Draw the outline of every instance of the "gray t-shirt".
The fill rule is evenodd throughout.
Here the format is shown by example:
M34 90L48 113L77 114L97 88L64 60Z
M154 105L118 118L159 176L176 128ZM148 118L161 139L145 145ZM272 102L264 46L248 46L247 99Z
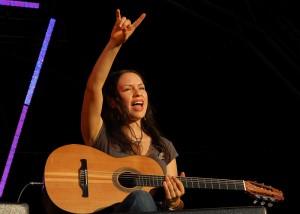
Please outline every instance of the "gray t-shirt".
M126 153L123 151L121 151L120 147L117 145L111 145L109 142L106 131L105 125L104 124L99 132L99 133L95 143L94 147L114 157L125 157L133 154L128 153L130 152ZM148 153L147 151L147 156L153 159L158 162L158 163L162 168L165 175L166 173L166 167L172 160L178 156L178 154L176 150L171 141L163 137L161 137L162 141L170 152L170 160L165 160L163 152L159 152L151 143Z

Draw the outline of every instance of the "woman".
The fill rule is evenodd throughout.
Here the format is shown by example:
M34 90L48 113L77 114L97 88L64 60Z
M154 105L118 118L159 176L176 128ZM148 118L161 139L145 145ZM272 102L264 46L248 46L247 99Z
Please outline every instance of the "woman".
M121 14L119 8L116 11L116 20L112 30L110 38L104 49L98 59L89 77L85 92L82 110L81 125L82 134L85 144L91 146L95 147L113 156L119 157L131 155L138 155L149 156L158 162L161 166L166 176L163 185L165 196L166 207L172 210L183 209L183 204L181 197L185 191L182 183L176 176L178 175L176 161L177 153L171 142L165 138L160 136L159 132L155 127L148 101L148 97L142 77L136 71L130 70L124 70L114 73L110 73L113 62L122 46L142 22L146 16L144 13L133 23ZM113 207L114 212L146 212L157 211L158 208L151 194L143 191L134 191L121 203L118 204ZM180 176L184 176L183 172Z

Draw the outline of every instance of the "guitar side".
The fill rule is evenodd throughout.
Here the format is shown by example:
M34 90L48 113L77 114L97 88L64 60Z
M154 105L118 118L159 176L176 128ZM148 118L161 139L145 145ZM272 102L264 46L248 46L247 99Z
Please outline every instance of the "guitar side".
M130 156L122 158L115 158L104 153L92 147L78 144L70 144L58 148L51 153L48 158L45 166L44 175L46 190L51 200L60 208L69 212L76 213L91 213L109 206L115 203L120 202L131 192L138 189L142 189L149 192L153 187L139 187L139 186L127 188L119 184L117 175L122 172L127 171L133 171L139 174L150 175L163 175L163 172L160 166L152 158L137 156ZM87 180L88 196L84 198L82 189L79 183L79 171L82 159L87 160Z

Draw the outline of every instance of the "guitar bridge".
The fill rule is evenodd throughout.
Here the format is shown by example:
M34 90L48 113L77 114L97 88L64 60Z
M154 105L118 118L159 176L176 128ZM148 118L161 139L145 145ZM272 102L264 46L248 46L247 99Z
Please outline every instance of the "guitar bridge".
M81 161L81 168L80 166L78 174L79 178L79 183L80 187L82 190L82 197L88 197L88 176L87 165L87 161L88 160L84 159L79 160Z

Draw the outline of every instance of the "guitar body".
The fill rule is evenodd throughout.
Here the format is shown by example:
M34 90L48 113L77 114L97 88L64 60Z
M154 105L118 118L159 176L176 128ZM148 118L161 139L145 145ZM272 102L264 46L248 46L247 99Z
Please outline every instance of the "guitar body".
M140 189L149 191L155 187L132 186L128 187L121 185L117 177L124 172L130 172L147 175L163 175L162 169L156 161L148 157L140 156L130 156L122 158L114 158L101 151L89 146L77 144L70 144L58 148L51 153L48 158L45 166L44 175L46 191L53 203L63 210L73 213L91 213L105 208L115 203L120 202L131 192ZM83 191L80 185L79 170L82 166L81 160L86 160L86 168L87 174L85 182L87 185L88 195L83 196Z

